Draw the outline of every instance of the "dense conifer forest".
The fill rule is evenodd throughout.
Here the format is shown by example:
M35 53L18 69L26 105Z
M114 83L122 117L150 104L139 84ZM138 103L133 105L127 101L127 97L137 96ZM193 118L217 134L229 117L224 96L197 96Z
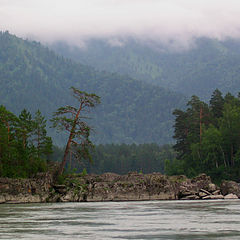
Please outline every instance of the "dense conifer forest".
M0 107L0 177L30 177L39 172L43 172L47 170L47 163L52 152L52 142L51 137L47 136L46 125L46 121L39 110L35 113L34 118L26 109L22 110L18 117L9 111L2 105Z
M177 158L173 161L167 161L166 168L168 174L186 174L189 176L194 176L202 172L209 174L214 180L229 179L239 181L240 171L240 130L239 126L240 120L240 94L236 97L229 93L224 96L222 94L217 88L213 93L209 103L201 101L197 96L193 96L188 103L185 111L177 109L174 112L175 118L175 131L174 138L176 139L176 143L173 147L177 153Z

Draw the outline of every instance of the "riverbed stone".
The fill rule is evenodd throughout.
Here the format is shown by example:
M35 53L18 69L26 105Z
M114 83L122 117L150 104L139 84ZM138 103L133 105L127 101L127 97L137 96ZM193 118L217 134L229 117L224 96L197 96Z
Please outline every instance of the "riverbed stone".
M224 195L224 199L239 199L237 195L235 194L229 193L231 194L229 194L225 196Z
M224 196L220 194L221 195L208 195L202 198L204 200L214 200L217 199L215 200L220 199L224 199Z
M213 183L209 183L208 186L207 190L212 193L213 192L217 190L217 186Z
M7 202L6 201L5 197L2 195L0 195L0 204L3 203Z
M212 194L208 191L204 189L200 189L199 191L206 194L206 195L210 195Z
M220 188L223 195L227 195L231 193L234 194L235 194L239 197L237 198L240 198L240 187L238 183L234 181L222 181Z
M219 190L217 190L211 193L214 195L218 195L221 194L221 191Z
M190 195L186 196L180 199L183 200L196 200L200 199L200 197L196 195Z
M200 198L202 198L207 196L209 195L205 193L200 191L198 194Z

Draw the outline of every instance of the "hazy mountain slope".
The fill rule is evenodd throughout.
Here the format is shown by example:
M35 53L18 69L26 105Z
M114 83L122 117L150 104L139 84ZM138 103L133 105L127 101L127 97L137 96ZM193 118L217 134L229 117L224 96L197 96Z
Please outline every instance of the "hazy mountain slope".
M1 104L5 105L8 109L17 113L25 108L35 111L39 108L42 112L48 116L60 106L67 104L69 105L73 104L74 99L70 96L69 87L74 86L84 91L93 92L101 96L102 104L97 108L92 116L91 124L95 127L94 142L99 143L124 142L128 143L132 142L141 143L148 142L167 143L172 141L173 109L181 107L185 104L185 99L182 95L132 79L128 77L104 72L99 72L90 67L74 63L73 61L64 59L48 49L35 42L26 41L6 33L0 33L0 87Z
M240 42L229 40L224 42L220 42L216 40L204 39L198 39L194 47L187 51L182 51L178 52L167 49L160 45L138 42L131 40L125 41L124 46L110 46L106 41L100 40L92 40L88 42L87 47L84 48L70 47L63 43L57 43L52 46L56 51L66 56L93 66L98 69L130 75L134 78L155 84L175 91L179 91L186 95L197 95L203 98L208 99L213 90L217 88L224 92L238 93L240 84Z

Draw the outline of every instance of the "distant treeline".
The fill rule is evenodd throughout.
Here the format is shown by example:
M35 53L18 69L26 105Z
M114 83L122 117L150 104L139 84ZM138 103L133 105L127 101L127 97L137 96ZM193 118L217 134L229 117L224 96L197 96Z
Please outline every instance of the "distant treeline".
M227 179L240 180L240 94L236 97L228 93L223 97L221 92L219 90L215 90L212 95L209 104L202 101L196 96L192 96L191 100L188 102L186 112L178 109L174 111L175 118L175 133L174 137L176 141L174 148L177 152L177 158L173 161L168 161L166 167L168 174L185 174L190 177L198 174L204 172L210 175L215 180Z
M81 172L85 167L88 173L101 174L105 172L113 172L119 174L125 174L131 171L134 171L146 173L159 172L164 173L164 164L167 159L171 161L177 156L173 149L171 145L165 145L161 146L154 144L142 144L138 145L134 144L126 145L128 144L115 144L97 145L91 154L93 161L92 163L87 162L83 162L79 163L73 159L68 161L68 165L67 167L68 171L72 171ZM56 157L57 155L57 151L55 151ZM58 154L59 157L62 154Z

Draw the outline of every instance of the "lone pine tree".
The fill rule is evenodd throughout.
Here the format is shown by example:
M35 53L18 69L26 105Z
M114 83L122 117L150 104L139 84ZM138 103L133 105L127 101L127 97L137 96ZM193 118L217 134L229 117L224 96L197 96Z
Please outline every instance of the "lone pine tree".
M60 130L64 130L68 132L68 138L64 153L63 159L60 166L58 173L60 175L62 174L67 161L67 158L70 153L74 155L77 159L86 158L90 159L90 155L88 149L93 145L89 138L91 127L85 122L86 116L81 115L86 111L100 103L100 97L94 94L90 94L79 90L71 86L73 97L77 99L79 103L78 107L70 106L61 107L55 112L51 121L53 122L53 127L57 127Z

